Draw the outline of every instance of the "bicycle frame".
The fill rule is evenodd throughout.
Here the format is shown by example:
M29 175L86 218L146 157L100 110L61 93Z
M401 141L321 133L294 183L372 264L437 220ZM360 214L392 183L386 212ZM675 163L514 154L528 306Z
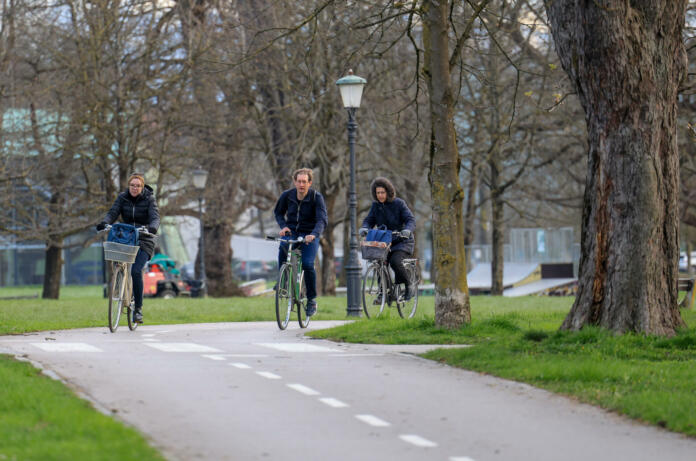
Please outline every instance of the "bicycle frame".
M306 298L303 298L302 289L302 282L303 274L301 256L301 252L299 245L304 242L304 238L300 237L297 239L286 239L267 235L266 239L276 241L287 246L285 261L279 269L279 278L276 287L276 314L278 325L281 330L285 330L292 310L296 311L301 328L308 327L309 319L304 313Z

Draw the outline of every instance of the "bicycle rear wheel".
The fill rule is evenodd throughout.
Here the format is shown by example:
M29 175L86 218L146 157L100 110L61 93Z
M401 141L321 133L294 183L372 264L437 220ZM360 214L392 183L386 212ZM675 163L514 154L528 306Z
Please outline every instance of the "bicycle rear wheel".
M418 303L418 291L417 288L414 295L411 299L405 300L407 293L400 297L400 301L397 304L397 308L399 313L402 318L411 318L415 315ZM405 266L410 281L417 286L420 278L416 264L409 264Z
M276 288L275 298L277 323L280 329L283 330L287 327L292 309L293 301L292 296L291 267L284 263L279 272L278 282Z
M362 295L363 307L365 313L368 318L376 318L383 312L387 295L386 280L384 272L380 264L371 264L367 270L363 277Z
M309 324L311 318L306 315L307 299L305 281L304 275L304 271L301 271L299 278L299 297L296 301L297 307L297 312L299 324L302 328L306 328Z
M124 297L126 289L126 271L124 266L118 264L114 264L113 267L109 293L108 316L108 322L109 328L112 333L117 330L121 313L124 303Z

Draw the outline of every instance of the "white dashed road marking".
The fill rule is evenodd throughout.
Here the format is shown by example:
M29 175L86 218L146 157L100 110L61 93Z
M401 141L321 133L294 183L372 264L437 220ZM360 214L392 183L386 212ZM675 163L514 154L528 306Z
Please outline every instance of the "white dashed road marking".
M45 351L52 352L103 352L102 350L96 347L86 343L50 342L45 343L31 343L32 345Z
M449 461L476 461L472 458L468 457L451 457L450 456Z
M319 346L311 344L299 343L255 343L255 345L275 349L280 351L289 352L341 352L338 350L327 347Z
M244 363L236 362L234 363L230 363L230 365L235 367L239 369L249 369L252 367Z
M325 404L331 407L336 408L344 408L349 406L345 403L337 399L333 398L321 398L320 401Z
M255 373L258 374L258 375L268 379L281 379L281 376L278 375L271 372L268 372L260 371Z
M317 391L301 384L287 384L287 386L305 395L311 396L318 395L321 393Z
M414 445L419 447L430 448L438 446L436 443L424 438L417 435L409 434L401 435L400 434L399 438L406 442Z
M210 354L203 354L202 357L217 361L223 361L227 359L222 355Z
M379 418L372 415L366 414L359 414L354 416L359 420L365 423L375 427L386 427L391 424Z
M147 346L166 352L210 352L208 353L223 352L219 350L211 347L193 343L146 343Z

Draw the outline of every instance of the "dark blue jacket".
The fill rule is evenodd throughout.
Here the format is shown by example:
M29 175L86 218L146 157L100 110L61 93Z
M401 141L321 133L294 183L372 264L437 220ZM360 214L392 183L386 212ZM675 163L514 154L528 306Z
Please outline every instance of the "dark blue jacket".
M144 226L148 227L150 233L156 233L160 224L160 218L158 209L152 188L146 184L141 193L137 197L132 197L128 191L119 194L111 208L103 220L104 223L111 224L115 222L120 217L123 223L131 224L137 227ZM140 247L144 251L151 257L154 251L155 243L155 236L140 234Z
M374 201L367 216L364 220L361 227L366 228L380 227L384 225L388 230L395 231L401 231L407 229L414 233L416 225L414 216L404 201L399 198L394 198L393 200L382 203L378 201ZM409 239L404 239L397 236L392 243L392 251L399 250L412 254L414 250L415 242L413 233Z
M318 239L328 223L327 214L325 203L322 195L315 190L310 188L307 194L301 202L297 198L297 189L293 188L283 192L279 198L275 206L274 211L275 218L281 229L287 227L295 234L303 235L312 234Z

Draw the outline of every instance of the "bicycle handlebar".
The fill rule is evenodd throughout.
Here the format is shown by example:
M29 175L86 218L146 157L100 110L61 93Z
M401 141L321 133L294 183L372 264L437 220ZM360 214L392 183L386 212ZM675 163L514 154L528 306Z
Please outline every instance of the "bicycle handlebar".
M282 242L285 242L293 244L296 243L301 243L305 241L305 238L301 236L296 239L285 239L281 237L266 235L265 238L267 240Z
M148 230L147 226L143 226L137 227L134 226L139 233L150 234ZM106 224L105 228L101 231L98 233L102 233L110 231L110 230L113 226L110 224Z

